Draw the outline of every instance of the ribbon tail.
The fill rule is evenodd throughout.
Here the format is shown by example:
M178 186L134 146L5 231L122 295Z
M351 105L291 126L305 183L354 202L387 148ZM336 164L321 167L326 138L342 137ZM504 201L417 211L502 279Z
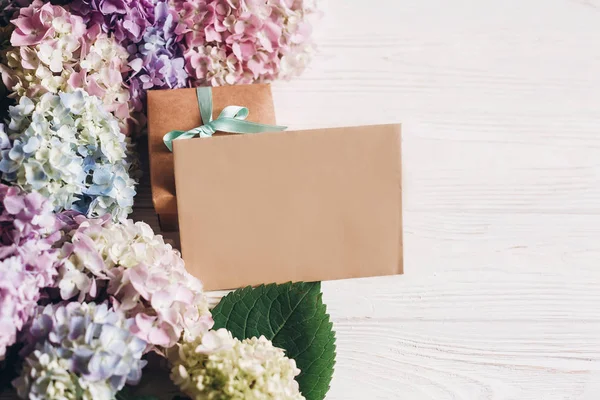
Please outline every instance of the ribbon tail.
M192 138L198 134L196 132L188 131L183 131L173 130L175 131L171 131L164 135L163 140L164 143L168 149L172 152L173 150L173 143L172 143L174 140Z

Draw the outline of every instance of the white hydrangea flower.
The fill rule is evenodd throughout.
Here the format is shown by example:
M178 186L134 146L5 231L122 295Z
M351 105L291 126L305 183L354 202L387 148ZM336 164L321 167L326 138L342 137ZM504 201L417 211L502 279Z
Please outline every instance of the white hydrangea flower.
M23 399L40 400L113 400L113 394L109 384L105 381L93 382L81 380L78 376L69 370L70 360L58 356L60 350L46 343L42 349L36 350L25 359L23 370L19 378L15 380L13 384L17 390L17 394Z
M300 400L305 398L300 394L298 384L295 379L300 372L293 360L286 357L284 351L276 347L263 336L241 341L232 337L231 333L224 329L211 331L193 341L180 344L178 351L169 355L172 363L171 378L182 391L196 400L222 399L227 400L259 400L266 399L289 400Z
M114 307L135 319L134 333L147 342L157 351L174 346L182 337L193 338L209 330L213 323L201 282L187 272L180 254L168 244L145 223L126 220L114 223L106 219L89 219L79 216L74 218L74 223L65 236L65 242L61 250L62 261L58 267L59 275L56 281L63 300L76 298L80 301L87 299L96 301L99 296L110 296Z
M119 128L118 121L104 109L100 100L80 89L71 93L45 94L35 101L25 97L21 98L19 104L10 108L10 122L8 128L8 139L1 150L0 169L4 181L17 185L27 191L38 191L51 201L57 211L73 209L92 217L110 214L116 219L124 218L132 211L135 181L129 175L131 165L127 157L127 141Z
M29 35L17 29L13 35L18 33L18 42L0 55L0 74L12 98L19 99L23 97L36 98L46 93L72 92L78 89L82 89L101 99L107 110L117 118L123 132L128 133L132 120L129 90L123 76L129 72L129 53L115 38L103 33L87 30L82 18L72 14L64 7L52 5L47 2L34 2L25 13L21 13L16 24L20 26L35 25L36 29L30 28L33 32ZM47 33L39 38L34 37L41 29Z

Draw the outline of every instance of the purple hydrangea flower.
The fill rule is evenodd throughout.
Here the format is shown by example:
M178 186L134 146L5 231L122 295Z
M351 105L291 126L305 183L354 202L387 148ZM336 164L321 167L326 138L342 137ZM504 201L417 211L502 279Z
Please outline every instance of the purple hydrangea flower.
M145 91L151 89L160 89L179 88L188 86L188 77L183 56L182 36L174 34L179 18L176 11L170 7L166 0L75 0L72 5L72 11L82 17L89 27L99 24L104 32L113 34L120 44L127 48L130 54L129 63L132 71L126 80L129 86L130 102L135 112L143 114L145 107ZM145 123L142 117L136 116L141 126Z
M113 399L115 394L127 384L137 384L141 377L141 371L147 362L141 359L147 343L130 332L135 320L127 318L121 313L109 308L107 304L79 303L74 302L60 305L51 305L38 309L27 336L23 354L27 355L22 373L13 383L22 398L73 398L107 400ZM75 397L68 396L77 390L82 393Z
M188 87L189 77L185 69L185 61L183 57L183 47L181 43L182 37L178 37L175 32L178 15L174 10L170 8L166 1L157 1L155 8L155 24L147 28L140 43L138 43L130 64L134 72L130 81L131 88L130 93L132 99L136 99L137 106L136 110L142 111L145 103L145 91L151 89L170 89Z
M71 9L75 14L80 15L89 26L96 25L101 26L103 32L113 34L117 41L126 46L131 43L136 43L140 42L147 28L153 25L154 21L154 6L153 1L149 0L75 0L71 5Z

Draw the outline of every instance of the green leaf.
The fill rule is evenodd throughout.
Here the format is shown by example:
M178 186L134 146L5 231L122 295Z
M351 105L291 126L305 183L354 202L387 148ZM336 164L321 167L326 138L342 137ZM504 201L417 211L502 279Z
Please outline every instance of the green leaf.
M215 322L215 329L226 328L238 339L257 337L262 335L271 340L275 346L285 349L287 356L295 360L301 373L297 378L301 392L307 400L323 400L329 388L335 362L335 336L330 318L322 301L322 295L319 282L314 283L288 283L280 285L273 284L254 288L249 287L235 291L224 297L212 311Z

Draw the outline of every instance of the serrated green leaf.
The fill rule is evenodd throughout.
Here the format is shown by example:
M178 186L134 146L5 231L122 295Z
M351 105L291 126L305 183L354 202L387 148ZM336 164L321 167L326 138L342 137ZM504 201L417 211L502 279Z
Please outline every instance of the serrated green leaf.
M320 282L314 283L294 283L263 285L256 288L249 287L235 291L224 297L212 311L216 329L225 328L232 332L233 336L239 339L263 336L272 341L275 346L285 349L287 356L295 360L301 373L297 378L301 392L307 400L321 400L325 398L332 378L335 361L335 336L326 307L323 303Z

